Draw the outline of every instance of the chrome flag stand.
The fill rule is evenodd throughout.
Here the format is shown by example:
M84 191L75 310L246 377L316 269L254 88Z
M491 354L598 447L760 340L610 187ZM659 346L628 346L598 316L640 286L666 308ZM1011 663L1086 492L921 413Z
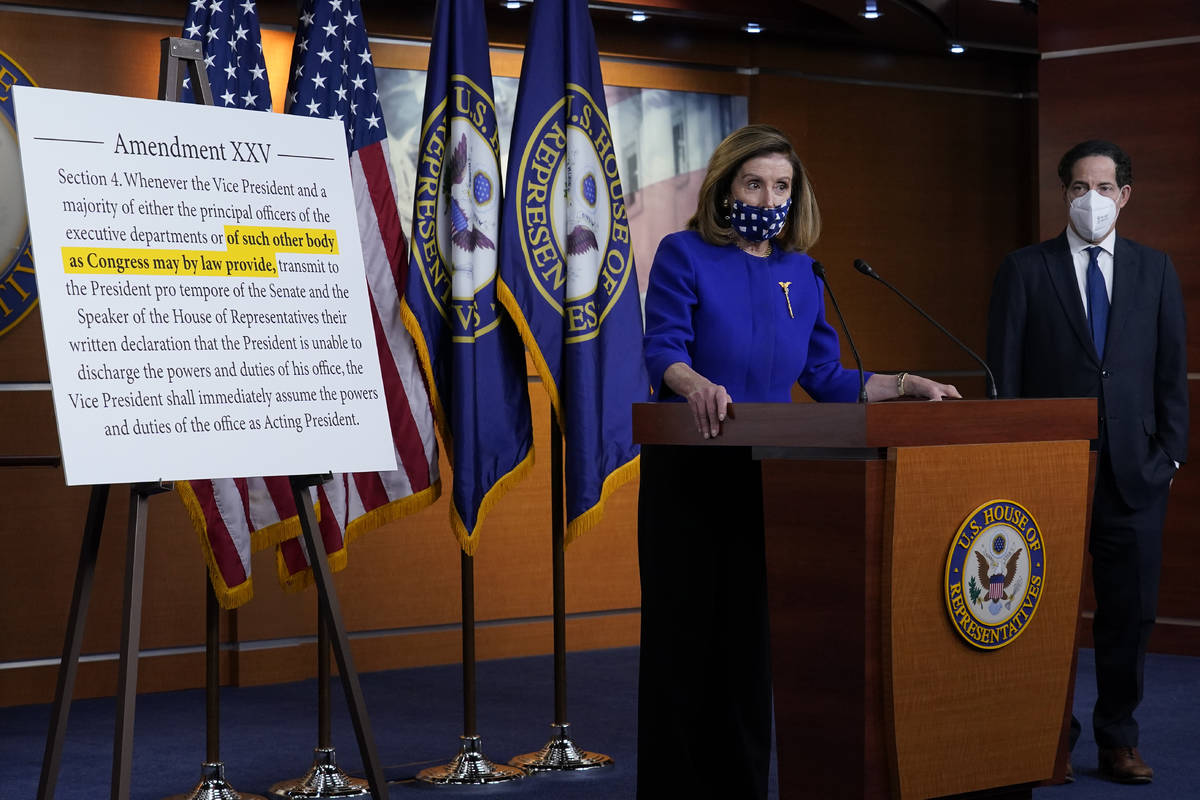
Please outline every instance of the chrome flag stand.
M511 759L509 763L532 773L542 771L579 771L614 765L613 759L606 755L579 749L569 735L570 724L566 721L566 642L564 484L563 439L556 412L551 409L551 452L553 599L555 722L550 725L554 733L549 742L538 751L517 756Z

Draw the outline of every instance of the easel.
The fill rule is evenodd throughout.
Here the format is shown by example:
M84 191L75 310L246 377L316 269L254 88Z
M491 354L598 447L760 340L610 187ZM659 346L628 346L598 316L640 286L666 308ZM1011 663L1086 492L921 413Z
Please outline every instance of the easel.
M124 600L111 790L112 800L128 800L130 793L133 732L142 603L148 499L151 495L173 490L172 483L150 482L131 485L127 540ZM318 614L332 635L332 644L372 796L377 800L385 800L388 796L325 549L317 534L317 523L308 492L310 487L322 483L329 475L298 475L289 479L318 594ZM110 485L94 485L91 493L37 796L38 800L48 800L53 797L60 769L66 727L80 655L84 629ZM162 40L159 100L179 100L184 75L180 62L184 62L194 91L202 104L213 105L206 73L199 66L203 59L200 42L171 36ZM219 767L217 714L219 709L219 611L208 580L209 600L206 604L206 693L208 717L207 757L200 787L209 779L210 766Z

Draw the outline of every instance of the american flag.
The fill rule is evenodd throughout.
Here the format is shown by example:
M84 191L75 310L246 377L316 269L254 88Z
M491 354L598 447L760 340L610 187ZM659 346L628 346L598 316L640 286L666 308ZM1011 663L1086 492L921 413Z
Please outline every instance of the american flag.
M407 247L398 212L395 180L387 148L387 137L360 0L306 0L298 22L286 108L288 113L309 116L323 116L340 121L344 126L372 313L397 460L401 468L393 472L338 475L317 489L322 510L320 526L333 569L344 562L344 544L366 531L432 503L440 493L433 416L411 338L399 314L407 276ZM290 589L305 586L312 577L300 542L290 539L280 544L278 560L280 577Z
M332 480L310 490L313 502L318 506L320 531L333 571L346 565L346 545L360 534L431 504L440 492L437 448L432 412L411 339L400 320L400 303L406 279L407 249L400 222L382 112L376 95L374 73L358 0L308 0L299 21L288 106L292 113L332 117L345 125L357 215L392 436L400 469L391 472L335 474ZM224 608L235 608L252 598L250 554L277 544L278 577L288 589L300 589L312 581L307 556L297 537L300 528L287 477L260 477L198 481L177 485L200 537L218 599Z
M196 0L190 3L184 24L183 36L202 41L207 75L215 104L257 110L271 110L271 98L263 54L259 24L254 2L235 3L231 0ZM184 81L183 101L194 102L189 78Z

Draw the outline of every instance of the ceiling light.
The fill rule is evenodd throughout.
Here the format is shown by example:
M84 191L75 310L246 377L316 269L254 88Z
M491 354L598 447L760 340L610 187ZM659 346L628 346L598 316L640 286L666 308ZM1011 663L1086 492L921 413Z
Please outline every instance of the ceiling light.
M877 0L865 0L864 8L859 15L865 19L870 20L878 19L883 15L878 9Z
M514 10L520 8L522 4L521 0L505 0L504 5L505 9Z
M646 13L639 10L634 10L628 16L628 20L635 22L645 22L648 18Z
M742 30L747 33L756 34L761 33L763 29L760 24L753 22L749 22L743 26Z
M951 42L949 45L949 52L952 54L959 55L965 53L966 49L965 46L960 43L956 42Z

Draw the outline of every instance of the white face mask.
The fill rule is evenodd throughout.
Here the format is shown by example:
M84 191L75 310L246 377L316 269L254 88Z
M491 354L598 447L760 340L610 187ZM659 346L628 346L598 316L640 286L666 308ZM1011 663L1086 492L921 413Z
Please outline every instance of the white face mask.
M1114 224L1117 216L1117 209L1115 201L1091 189L1087 194L1077 197L1070 203L1069 218L1077 233L1090 242L1097 242L1107 234Z

